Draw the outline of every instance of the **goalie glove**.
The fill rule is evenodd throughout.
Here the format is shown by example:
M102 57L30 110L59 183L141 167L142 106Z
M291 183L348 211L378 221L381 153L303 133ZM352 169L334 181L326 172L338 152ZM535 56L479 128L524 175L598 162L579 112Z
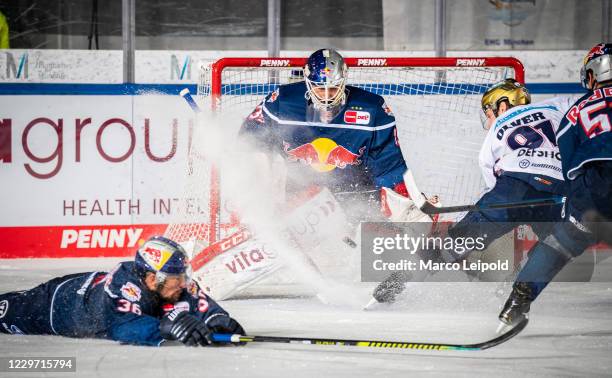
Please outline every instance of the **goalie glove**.
M438 216L437 214L432 217L422 212L416 205L413 200L409 197L404 185L402 184L396 185L396 190L385 187L381 187L381 211L391 222L429 222L435 224L438 220ZM441 206L437 196L435 196L430 199L427 199L428 202L437 207Z
M184 310L174 310L163 317L160 322L160 333L163 338L167 340L176 340L188 346L195 346L200 345L205 346L211 344L210 330L202 320Z

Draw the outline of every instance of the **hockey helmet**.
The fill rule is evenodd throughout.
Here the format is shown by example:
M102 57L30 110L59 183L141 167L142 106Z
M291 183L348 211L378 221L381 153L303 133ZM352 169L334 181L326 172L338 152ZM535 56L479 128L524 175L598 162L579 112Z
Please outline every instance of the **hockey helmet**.
M491 111L494 117L499 117L499 108L502 103L506 102L508 109L520 105L525 105L531 103L531 97L526 87L514 79L508 78L494 85L486 91L482 97L481 102L483 112L481 114L481 119L485 128L488 129L492 120L489 111Z
M149 272L155 273L157 283L160 284L164 282L167 277L171 275L187 277L189 267L187 255L182 246L175 242L162 236L153 236L144 243L138 250L135 257L135 262L136 270L142 278Z
M583 65L581 69L581 83L583 87L590 90L595 89L589 86L588 72L591 72L593 77L597 83L600 83L612 80L612 43L600 43L592 48L585 57L583 61Z
M311 54L304 69L304 76L307 87L306 98L310 100L317 109L321 110L330 111L335 107L341 105L346 101L345 84L348 69L343 57L335 50L331 49L320 49Z

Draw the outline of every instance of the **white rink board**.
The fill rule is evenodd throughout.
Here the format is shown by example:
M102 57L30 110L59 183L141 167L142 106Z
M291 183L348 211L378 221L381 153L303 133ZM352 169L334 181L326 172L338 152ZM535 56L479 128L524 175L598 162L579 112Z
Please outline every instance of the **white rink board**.
M32 50L10 49L0 56L0 82L20 83L24 82L43 83L123 83L122 64L122 52L109 50ZM183 50L171 51L149 50L136 50L135 55L135 82L142 83L176 84L180 83L191 84L196 82L198 74L197 66L201 62L212 62L223 57L267 57L267 51L195 51ZM497 50L495 51L448 51L448 57L513 56L522 61L525 67L527 83L578 83L580 66L587 51L575 50L536 51L526 50ZM396 57L435 57L435 51L384 51L341 51L345 56ZM281 51L280 56L308 56L312 51ZM17 78L18 65L25 55L28 74L23 73Z
M12 119L12 161L1 165L3 184L0 188L3 212L0 222L0 226L15 226L156 223L167 223L166 217L155 213L152 204L154 199L174 198L181 194L187 151L188 127L194 115L179 96L149 95L145 96L0 96L0 111L5 119ZM23 138L27 125L40 118L47 118L56 124L63 123L59 147L63 156L43 163L34 162L25 151L39 158L49 157L58 145L58 132L44 122L34 122L30 128L24 144ZM119 199L140 204L138 211L128 212L125 201L122 212L118 204ZM145 120L149 121L149 155L145 150ZM174 143L175 154L164 161L155 161L150 156L165 157L170 155ZM102 211L91 211L95 200L103 204ZM39 178L27 171L26 165L39 175L52 175L47 178ZM75 210L65 211L64 203L75 204ZM80 200L86 205L81 212L77 206ZM23 103L36 104L36 108L24 107ZM173 143L173 129L176 129L176 141ZM77 132L86 119L91 120ZM135 144L130 154L131 142ZM110 161L123 157L122 161Z
M188 131L193 115L180 97L165 95L144 95L140 96L1 96L0 109L4 118L12 120L12 161L1 165L4 184L0 187L3 209L0 226L23 226L152 223L167 223L168 217L154 211L153 200L175 198L182 194L186 163ZM457 125L465 153L460 159L441 161L435 158L449 146L455 146L457 137L455 132L447 133L435 125L435 119L430 123L417 122L406 125L399 115L414 113L420 104L403 101L398 106L390 95L388 100L398 117L399 138L405 158L416 173L417 179L425 192L437 195L432 187L447 186L451 189L472 186L471 193L479 193L480 173L477 166L477 151L485 135L476 115L457 120L462 122ZM37 164L25 151L39 158L49 157L58 145L58 132L41 120L32 124L28 132L25 144L22 139L27 126L39 118L47 118L62 128L60 149L63 157ZM175 154L166 161L154 161L149 155L160 157L168 156L172 150L174 129L176 133ZM139 205L138 210L130 213L123 202L123 211L118 207L119 199ZM468 177L456 177L456 169L473 167ZM145 119L149 122L149 154L145 150ZM102 211L91 211L95 200L104 205ZM37 104L36 110L22 106L23 102ZM40 179L27 171L26 165L37 175L50 175ZM447 203L457 203L470 198L453 198ZM420 130L420 138L414 138L410 130ZM75 204L76 209L65 210L66 204ZM252 110L250 106L243 109L245 116ZM84 204L83 212L78 209L79 201ZM238 131L239 124L227 127ZM435 96L429 96L430 104L435 102ZM124 156L124 160L116 162L110 161ZM125 124L132 128L133 138ZM134 150L128 155L132 141Z

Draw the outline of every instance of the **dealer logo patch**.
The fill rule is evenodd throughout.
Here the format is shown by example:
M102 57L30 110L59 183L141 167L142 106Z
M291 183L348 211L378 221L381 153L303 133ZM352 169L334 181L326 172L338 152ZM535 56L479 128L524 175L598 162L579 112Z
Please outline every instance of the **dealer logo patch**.
M8 312L9 304L7 300L2 300L4 301L0 301L0 318L3 318L6 314Z
M365 125L369 124L370 120L370 113L365 111L361 111L347 110L344 114L344 123L357 124Z

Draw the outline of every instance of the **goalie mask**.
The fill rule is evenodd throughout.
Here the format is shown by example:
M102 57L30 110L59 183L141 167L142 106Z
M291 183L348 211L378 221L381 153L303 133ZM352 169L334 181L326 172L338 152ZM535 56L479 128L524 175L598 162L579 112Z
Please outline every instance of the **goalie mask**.
M310 56L304 69L304 77L307 88L305 95L306 99L310 100L317 111L321 112L321 121L329 122L339 113L346 100L346 95L345 86L347 71L347 67L342 56L336 51L332 49L322 49L316 51Z
M155 273L156 282L158 287L162 286L168 277L175 276L186 280L189 275L189 267L187 255L184 249L177 243L167 238L160 236L154 236L146 241L138 250L135 257L135 263L136 269L139 275L144 278L147 272Z
M581 69L581 83L583 87L589 90L594 89L590 82L588 73L591 72L591 75L598 84L604 82L612 80L612 43L601 43L592 48L585 57L583 61L583 65Z
M484 93L481 102L483 112L480 114L483 127L487 130L491 127L495 119L504 112L515 106L529 104L531 101L530 94L524 86L516 80L510 78L496 84Z

